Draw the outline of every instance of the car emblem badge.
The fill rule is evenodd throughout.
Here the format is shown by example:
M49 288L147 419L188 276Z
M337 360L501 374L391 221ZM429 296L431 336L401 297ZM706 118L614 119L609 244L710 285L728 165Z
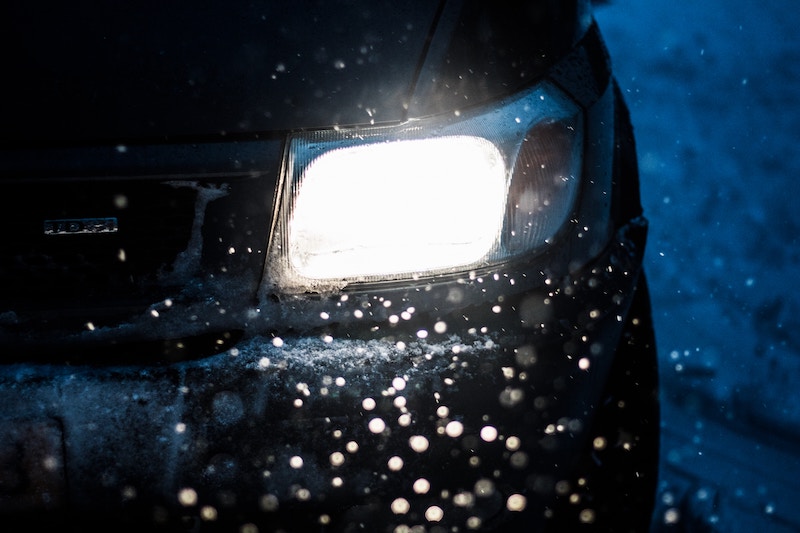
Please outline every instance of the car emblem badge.
M101 218L82 218L60 219L45 220L43 225L44 235L65 235L88 234L96 234L117 233L119 229L118 225L118 221L116 217L105 217Z

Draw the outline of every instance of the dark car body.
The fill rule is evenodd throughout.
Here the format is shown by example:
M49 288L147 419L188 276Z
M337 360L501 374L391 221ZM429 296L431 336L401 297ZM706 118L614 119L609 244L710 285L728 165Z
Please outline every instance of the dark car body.
M632 128L588 1L476 2L249 2L188 4L148 2L3 3L2 108L0 301L0 513L27 520L84 525L130 524L171 529L242 528L296 531L511 530L564 526L645 528L652 505L657 464L658 418L653 338L642 262L647 226L641 212ZM448 260L467 246L459 240L433 261L440 238L406 243L405 223L431 220L428 234L449 231L466 240L477 211L448 206L450 196L427 178L423 147L433 144L440 153L455 143L460 158L485 150L488 168L500 167L502 209L494 242L478 259ZM377 180L372 198L339 196L311 172L369 152L379 154L375 169L386 161L424 174L411 200L390 208L369 200L403 193L412 176ZM549 185L541 177L559 166L578 170ZM332 234L347 234L333 253L317 241ZM342 226L370 242L363 253ZM329 175L355 191L347 170ZM321 203L301 204L301 189L322 199ZM540 201L531 182L555 191ZM298 213L326 216L304 227ZM482 186L455 179L451 191ZM334 261L338 256L362 258L353 265ZM309 247L293 251L307 234Z

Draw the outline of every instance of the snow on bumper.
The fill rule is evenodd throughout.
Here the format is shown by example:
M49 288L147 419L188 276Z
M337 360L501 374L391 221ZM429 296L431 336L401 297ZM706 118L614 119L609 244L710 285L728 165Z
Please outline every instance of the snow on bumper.
M572 480L571 465L587 443L590 422L617 345L640 267L645 222L628 225L599 260L580 274L560 280L560 286L528 291L505 305L518 314L530 313L531 303L547 299L556 311L544 324L518 318L504 328L447 333L433 339L414 337L370 340L341 337L255 337L222 354L207 359L160 366L93 367L10 365L0 372L0 400L6 406L0 422L0 455L4 482L0 486L0 512L9 513L47 511L103 520L120 516L166 524L188 520L206 524L261 522L267 527L304 520L343 529L351 522L393 530L396 524L437 524L471 528L527 513L527 520L541 520L552 496ZM489 305L485 316L497 314Z

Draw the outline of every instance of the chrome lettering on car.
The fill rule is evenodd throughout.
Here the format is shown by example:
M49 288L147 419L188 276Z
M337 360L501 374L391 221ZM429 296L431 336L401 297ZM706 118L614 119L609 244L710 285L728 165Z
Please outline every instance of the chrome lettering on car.
M43 224L44 235L64 235L87 234L94 234L117 233L119 229L118 221L116 217L104 217L100 218L83 218L61 219L45 220Z

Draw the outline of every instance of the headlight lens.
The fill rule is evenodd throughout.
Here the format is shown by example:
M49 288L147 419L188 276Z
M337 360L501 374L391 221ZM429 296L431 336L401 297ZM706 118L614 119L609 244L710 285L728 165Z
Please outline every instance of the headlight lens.
M294 135L290 140L270 256L270 275L282 291L330 291L352 282L386 280L466 270L504 261L544 246L567 220L575 199L582 160L582 127L580 109L550 84L544 84L489 109L409 122L399 126L310 132Z
M440 138L392 141L335 149L315 158L305 170L288 227L288 256L292 269L302 276L317 279L381 276L444 269L479 261L492 250L502 227L506 192L506 170L502 155L494 145L484 139L468 136L449 136Z

